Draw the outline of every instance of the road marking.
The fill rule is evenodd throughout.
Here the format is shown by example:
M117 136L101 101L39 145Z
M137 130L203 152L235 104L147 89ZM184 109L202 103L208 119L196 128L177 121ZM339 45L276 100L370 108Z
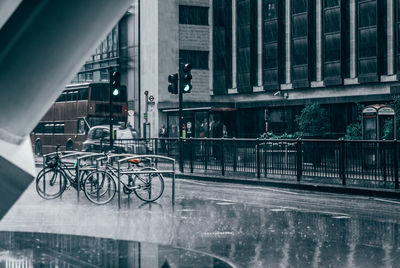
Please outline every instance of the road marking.
M379 201L391 203L400 204L400 202L398 201L388 200L386 199L374 198L374 200Z
M219 202L215 204L219 205L233 205L236 203L230 202Z

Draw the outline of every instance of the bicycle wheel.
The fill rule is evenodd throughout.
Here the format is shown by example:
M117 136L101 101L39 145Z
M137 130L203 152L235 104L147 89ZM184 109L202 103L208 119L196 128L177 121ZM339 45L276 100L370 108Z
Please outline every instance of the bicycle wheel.
M36 190L40 197L44 199L54 199L60 196L64 191L66 187L66 178L63 172L56 168L46 168L41 170L38 175L36 179Z
M136 174L133 181L134 191L137 197L142 200L147 202L151 202L157 200L162 194L164 190L164 182L163 177L161 173L146 173L142 174ZM145 167L139 171L157 171L157 169L149 167Z
M116 191L116 184L112 176L106 172L102 171L92 171L86 178L84 182L84 191L87 198L92 202L96 204L105 204L111 201L115 195Z

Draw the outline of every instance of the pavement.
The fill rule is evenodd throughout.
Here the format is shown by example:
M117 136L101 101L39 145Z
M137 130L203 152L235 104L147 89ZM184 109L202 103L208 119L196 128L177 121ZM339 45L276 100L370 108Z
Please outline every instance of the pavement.
M175 203L172 203L172 180L167 178L164 196L155 203L143 203L133 195L129 196L123 195L121 209L119 209L115 198L111 203L101 206L90 203L81 192L78 200L76 190L70 189L61 198L53 200L43 200L37 194L33 183L0 222L0 231L14 231L65 234L151 243L170 246L214 256L226 261L234 267L399 267L398 257L400 252L397 235L400 230L400 202L394 199L315 192L303 190L191 180L177 179ZM214 267L210 264L204 267Z

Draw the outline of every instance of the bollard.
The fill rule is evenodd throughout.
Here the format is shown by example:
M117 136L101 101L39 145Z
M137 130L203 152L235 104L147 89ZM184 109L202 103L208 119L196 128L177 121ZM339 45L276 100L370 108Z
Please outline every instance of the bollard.
M346 185L345 171L344 162L345 164L344 157L344 150L345 148L344 139L339 139L339 175L342 181L342 185Z
M261 171L260 166L260 153L259 144L256 144L256 160L257 164L256 162L257 166L257 178L260 179L260 175ZM258 137L257 140L258 141L259 141Z
M216 153L221 155L221 168L222 176L225 176L225 170L224 155L224 138L221 138L221 152L218 152Z
M299 182L301 180L302 174L302 142L300 138L297 138L296 142L297 156L297 181Z
M394 169L395 189L399 189L399 182L398 165L398 143L396 138L393 142L394 142L394 146L393 147L394 151L393 155L394 161Z
M193 173L193 142L194 142L192 137L190 137L189 140L190 156L190 173Z

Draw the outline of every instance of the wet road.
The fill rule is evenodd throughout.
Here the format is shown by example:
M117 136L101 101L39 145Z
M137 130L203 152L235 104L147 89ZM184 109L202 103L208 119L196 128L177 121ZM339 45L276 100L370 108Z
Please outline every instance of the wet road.
M400 215L400 202L395 200L310 192L272 188L180 180L176 184L176 198L175 207L171 206L171 180L167 179L165 195L155 204L145 204L132 195L129 201L126 195L122 195L122 208L118 210L116 200L104 206L96 206L85 199L83 193L77 201L75 190L70 190L60 199L47 201L40 199L32 185L0 223L0 230L70 234L154 243L201 252L218 257L240 267L400 267L399 231Z

